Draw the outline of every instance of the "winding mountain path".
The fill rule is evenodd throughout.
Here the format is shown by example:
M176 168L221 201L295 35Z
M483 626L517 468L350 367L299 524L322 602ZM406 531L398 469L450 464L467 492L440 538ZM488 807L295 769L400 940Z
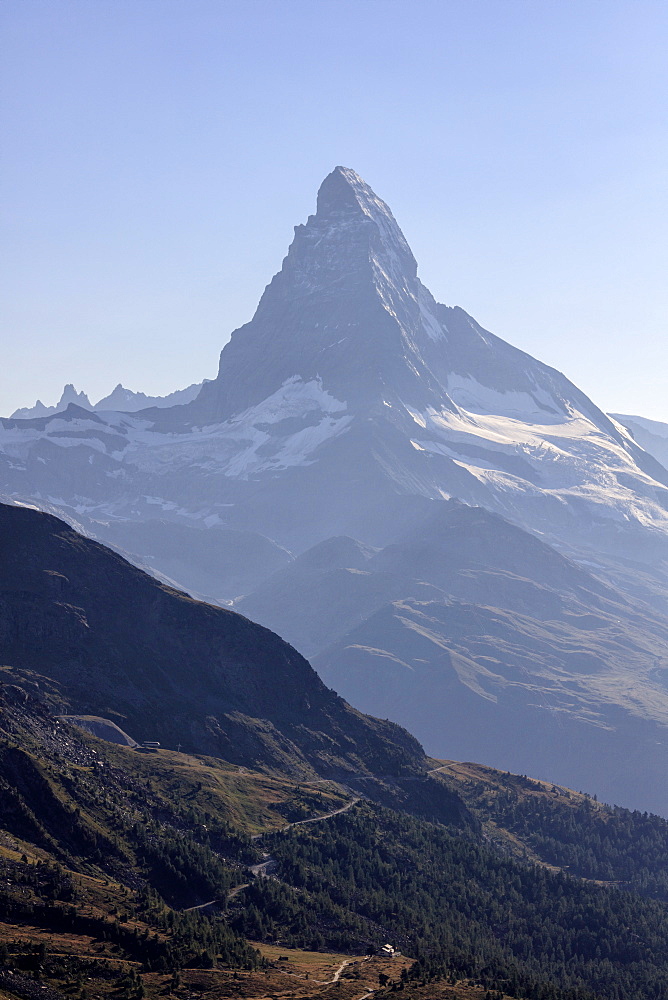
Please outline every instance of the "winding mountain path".
M346 812L359 802L361 801L361 796L357 796L343 806L337 809L325 814L300 820L294 821L274 832L283 832L298 825L317 823L329 819ZM258 834L250 839L260 839L265 834Z
M363 796L357 795L343 806L322 815L294 821L285 825L277 831L270 831L253 835L250 840L258 840L265 836L267 832L284 832L296 826L321 822L346 812L362 800ZM250 871L257 877L268 877L268 869L275 863L275 859L266 854L266 860L256 865L250 866ZM413 780L421 780L430 775L446 770L451 766L451 762L429 770L420 775L411 775L400 779L404 781ZM345 776L349 780L397 780L397 776L383 775L349 775ZM214 899L186 909L185 912L203 910L222 901L218 899ZM228 900L233 898L250 884L246 883L232 888L227 896ZM333 782L342 784L334 779L318 779L304 784L316 784Z
M361 796L357 796L343 806L323 815L295 821L287 824L278 831L267 831L270 832L283 832L295 826L320 822L327 820L348 811L361 800ZM252 865L249 869L255 877L269 877L269 869L277 862L266 852L264 862ZM223 901L216 898L201 904L187 908L184 912L202 910ZM232 899L244 889L248 887L250 883L246 883L235 887L228 892L227 900ZM347 962L344 962L331 982L337 982L340 975ZM252 836L251 840L261 839L267 833L262 833Z
M287 824L279 830L256 834L250 838L254 841L259 840L269 832L284 832L296 826L322 822L348 811L354 806L361 801L363 796L357 795L343 806L322 815L294 821ZM266 854L263 862L249 867L255 877L269 877L269 869L276 864L275 859ZM448 769L452 762L428 770L421 775L407 776L400 780L421 780L428 776ZM348 780L397 780L395 776L363 775L347 775ZM195 906L187 908L185 912L203 910L222 901L217 898ZM231 889L227 897L229 901L251 884L245 883ZM337 779L318 779L311 782L303 782L303 784L316 784L333 782Z
M351 964L352 960L348 959L341 962L337 968L332 979L325 981L320 982L321 985L327 985L332 984L338 982L343 971L347 965Z

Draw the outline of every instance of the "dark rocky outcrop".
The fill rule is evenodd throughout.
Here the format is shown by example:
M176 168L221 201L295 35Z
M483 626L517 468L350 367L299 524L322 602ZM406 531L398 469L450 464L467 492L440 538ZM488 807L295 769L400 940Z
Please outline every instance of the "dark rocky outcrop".
M273 633L235 613L196 601L156 581L110 550L74 531L57 518L23 507L0 506L0 646L4 663L44 675L59 685L63 710L112 718L141 739L213 754L241 764L274 767L293 772L341 773L349 771L384 774L405 773L422 765L423 753L417 741L398 726L362 715L329 690L299 653Z

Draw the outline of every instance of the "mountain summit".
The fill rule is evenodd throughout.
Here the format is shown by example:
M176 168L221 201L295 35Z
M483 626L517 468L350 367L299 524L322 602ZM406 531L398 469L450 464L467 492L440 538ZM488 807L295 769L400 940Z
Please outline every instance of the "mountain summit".
M135 414L107 412L88 415L80 408L32 420L4 420L0 434L0 468L5 495L45 504L86 524L99 536L122 545L125 531L129 552L160 558L155 529L142 549L128 525L151 522L180 527L239 531L297 553L333 535L349 535L366 544L385 545L439 501L452 497L492 510L562 546L592 548L656 562L668 554L668 472L562 374L487 332L461 308L438 304L418 279L415 259L389 208L353 170L339 166L326 177L318 193L316 213L298 227L282 267L264 291L253 319L233 333L221 354L218 374L188 405L144 409ZM180 583L213 597L234 597L223 579L216 594L181 557Z
M528 527L587 543L593 524L617 546L619 516L636 526L654 524L664 537L667 530L668 472L638 446L626 429L612 420L563 375L484 330L462 308L439 305L418 278L416 261L390 209L353 170L339 166L326 177L318 193L316 214L298 227L284 263L264 292L253 319L235 332L221 354L218 376L189 408L188 419L195 425L247 426L267 436L232 464L241 476L300 479L301 509L314 520L311 542L336 532L381 545L396 532L396 519L426 513L425 502L453 496L494 509ZM274 501L260 516L287 546L302 549L307 521L300 517L299 537L277 525Z
M295 229L295 237L281 270L265 290L252 321L235 332L221 354L218 378L203 391L195 409L207 422L224 419L263 400L296 374L305 382L320 378L334 395L356 406L400 391L416 404L438 388L424 361L421 342L427 330L438 335L440 327L434 314L435 304L417 278L417 263L389 208L354 171L338 166L324 181L318 193L316 214ZM437 397L442 403L442 388Z
M362 179L355 171L339 166L325 178L318 192L316 216L310 218L307 227L297 227L296 232L306 231L313 222L312 233L318 224L323 237L340 241L342 232L356 224L360 225L360 246L368 251L368 259L375 277L381 284L386 285L388 276L399 286L403 284L408 292L408 282L415 279L417 272L417 264L405 239L389 208ZM354 272L356 262L350 259L350 270Z
M357 216L375 225L386 251L390 254L406 257L408 265L416 273L417 267L411 251L395 219L386 203L382 201L354 170L338 165L324 180L318 192L316 216L310 218L309 222L317 220L322 225L340 225L351 222ZM305 228L300 226L298 230Z

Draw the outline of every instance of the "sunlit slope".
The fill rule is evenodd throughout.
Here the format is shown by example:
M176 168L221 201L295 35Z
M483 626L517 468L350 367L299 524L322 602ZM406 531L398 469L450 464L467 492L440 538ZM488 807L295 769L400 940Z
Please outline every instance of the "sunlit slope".
M665 785L668 703L665 680L668 621L652 604L624 595L583 558L579 565L533 535L483 509L443 501L429 517L382 549L371 549L349 538L330 539L302 555L237 605L242 612L267 624L310 656L324 680L345 697L371 713L396 720L416 734L433 755L472 759L590 789L608 800L668 813Z

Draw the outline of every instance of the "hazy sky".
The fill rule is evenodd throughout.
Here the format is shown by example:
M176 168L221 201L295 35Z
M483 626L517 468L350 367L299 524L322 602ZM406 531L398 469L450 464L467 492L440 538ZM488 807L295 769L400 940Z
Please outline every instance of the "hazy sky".
M150 393L164 393L216 374L219 351L234 328L250 318L265 285L279 268L295 226L314 211L317 187L336 163L354 167L389 204L414 251L422 279L441 302L461 305L493 332L563 371L603 407L667 421L668 232L668 3L625 0L156 0L5 0L0 5L3 232L2 247L0 414L41 399L52 404L67 380L99 399L118 383Z

